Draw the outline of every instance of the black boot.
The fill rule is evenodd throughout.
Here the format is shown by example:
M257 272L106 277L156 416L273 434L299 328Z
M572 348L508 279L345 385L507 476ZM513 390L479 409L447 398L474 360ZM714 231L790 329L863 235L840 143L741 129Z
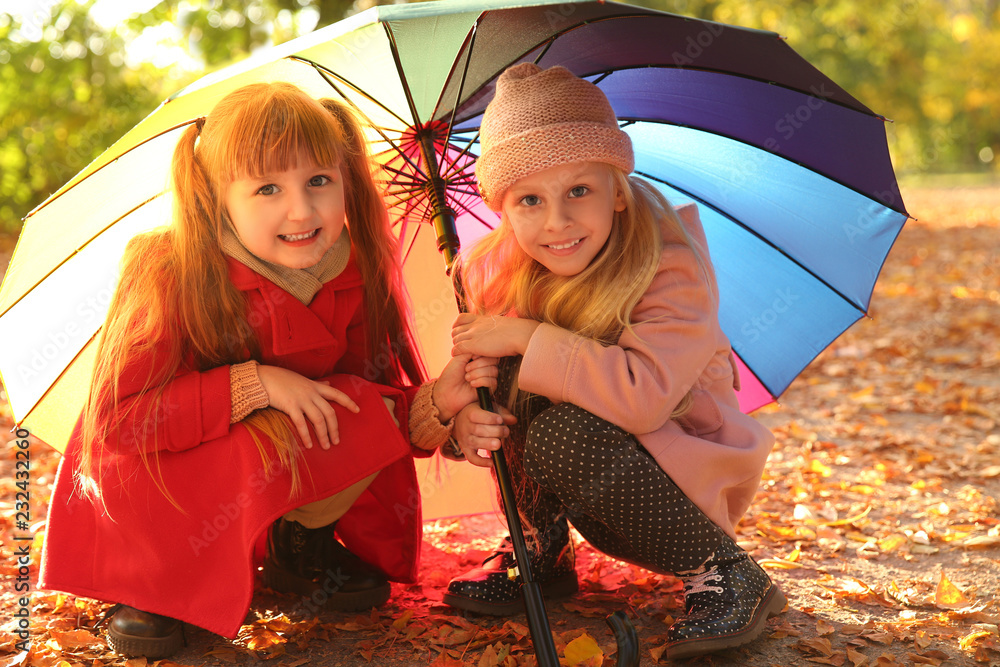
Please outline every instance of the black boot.
M510 537L505 537L494 554L485 559L482 565L452 580L443 598L444 602L454 607L479 613L500 616L515 614L524 610L520 578L516 575L514 554ZM531 560L531 570L545 597L559 597L571 595L579 589L575 569L575 557L567 523L564 518L542 533L537 544L528 543Z
M266 557L263 568L264 584L275 591L294 593L308 597L318 606L336 610L359 610L381 605L390 597L390 585L384 574L352 553L334 537L335 523L318 529L309 529L294 521L279 518L271 527L268 536Z
M684 582L686 616L672 623L667 632L667 655L670 660L687 658L738 646L752 641L764 631L767 619L782 612L786 604L785 597L760 566L729 537L725 536L713 555L697 570L675 573Z
M183 625L179 620L160 615L142 611L125 605L116 605L109 610L104 619L111 618L107 633L107 643L114 652L133 657L145 657L149 659L156 660L168 657L180 650L184 644Z

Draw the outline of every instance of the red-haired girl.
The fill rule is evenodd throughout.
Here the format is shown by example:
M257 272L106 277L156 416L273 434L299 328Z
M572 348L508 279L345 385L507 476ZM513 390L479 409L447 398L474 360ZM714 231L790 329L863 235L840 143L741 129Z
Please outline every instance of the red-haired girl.
M536 532L533 570L545 593L570 594L578 588L567 520L598 550L657 572L674 573L684 581L687 614L669 627L667 655L674 660L745 643L762 633L768 617L781 612L786 600L764 571L736 544L734 527L751 503L773 442L771 432L738 410L730 345L717 320L718 293L696 207L686 206L675 212L655 187L633 175L633 147L600 89L559 66L544 71L527 62L502 73L481 125L481 155L476 168L483 200L502 215L502 223L463 258L462 275L472 314L460 316L453 329L454 353L502 357L497 397L518 419L502 418L470 405L461 412L455 431L468 460L488 465L477 450L505 448L519 490L518 509ZM506 542L484 565L450 582L445 602L482 613L506 614L519 608L519 586L506 575L513 562Z
M205 119L185 129L172 160L176 217L168 228L136 238L127 248L120 284L104 327L89 398L60 467L50 509L40 586L117 603L107 628L109 646L122 653L160 659L181 648L183 621L234 638L252 600L256 564L262 559L264 583L275 590L299 594L302 608L359 609L383 603L390 594L389 580L412 581L415 575L421 535L419 496L412 458L447 441L453 416L476 396L471 383L489 385L495 375L488 360L453 359L437 381L426 383L407 320L395 243L373 176L361 128L346 108L330 100L321 103L290 84L254 84L229 93Z

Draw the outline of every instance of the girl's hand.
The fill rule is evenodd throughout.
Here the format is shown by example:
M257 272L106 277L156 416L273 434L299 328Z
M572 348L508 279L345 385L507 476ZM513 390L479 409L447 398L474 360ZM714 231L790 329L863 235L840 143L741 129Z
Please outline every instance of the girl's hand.
M339 431L335 411L329 402L332 401L355 413L359 412L359 407L348 395L324 382L314 381L293 371L281 367L260 365L257 369L260 380L269 398L269 405L289 415L307 450L313 446L308 427L310 422L318 435L322 449L329 449L331 444L339 444Z
M443 424L448 421L467 405L477 400L477 387L486 387L492 391L497 385L498 359L490 357L482 357L474 358L470 355L453 356L442 372L433 389L432 399L439 412L439 417Z
M499 405L500 415L484 410L476 404L470 404L461 410L456 418L453 434L467 460L474 465L481 467L492 467L492 459L480 455L480 450L495 451L501 447L501 439L509 435L508 425L516 423L516 418L505 408Z
M533 333L540 323L534 320L512 317L460 314L453 325L452 333L453 343L452 356L467 354L491 357L504 357L524 354Z

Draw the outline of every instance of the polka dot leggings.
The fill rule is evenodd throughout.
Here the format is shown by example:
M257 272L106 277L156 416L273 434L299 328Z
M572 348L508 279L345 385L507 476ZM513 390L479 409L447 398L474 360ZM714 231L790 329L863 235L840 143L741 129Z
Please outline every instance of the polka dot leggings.
M565 525L562 517L567 517L577 529L594 547L611 556L658 572L671 573L698 568L711 556L725 535L678 487L631 435L610 423L572 404L564 403L543 409L531 422L525 439L523 469L530 480L517 481L533 488L534 503L518 509L536 527Z

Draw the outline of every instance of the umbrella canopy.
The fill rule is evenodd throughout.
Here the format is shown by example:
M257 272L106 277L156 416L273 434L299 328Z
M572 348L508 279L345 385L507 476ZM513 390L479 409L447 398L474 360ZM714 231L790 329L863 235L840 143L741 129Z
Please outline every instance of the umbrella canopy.
M774 399L817 354L865 313L881 265L907 217L889 158L883 120L799 56L775 33L734 27L612 2L546 3L469 0L446 0L408 5L379 6L206 77L170 98L28 216L0 291L0 370L15 418L44 441L62 450L82 405L91 374L97 338L118 278L118 261L128 240L135 234L170 222L169 165L173 148L187 124L208 113L219 99L240 86L259 81L289 80L317 97L334 97L349 103L368 123L394 227L400 240L419 338L432 373L447 360L455 302L437 250L449 255L499 223L478 197L472 168L479 148L477 129L497 76L510 65L525 61L564 66L603 89L636 150L636 172L657 185L673 204L698 203L719 285L722 325L740 359L743 383L741 406L748 411ZM424 498L433 506L440 485L430 484Z

